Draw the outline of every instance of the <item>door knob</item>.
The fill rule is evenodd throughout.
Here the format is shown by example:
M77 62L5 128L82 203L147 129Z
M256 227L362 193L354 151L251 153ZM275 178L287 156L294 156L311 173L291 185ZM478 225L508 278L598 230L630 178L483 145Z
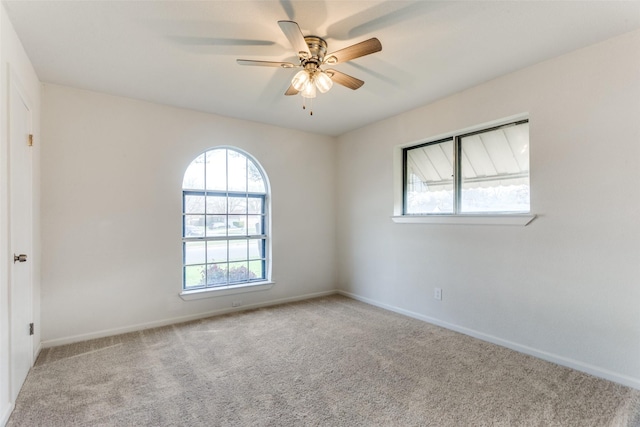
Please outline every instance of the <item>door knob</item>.
M14 253L14 263L19 262L26 262L27 260L27 255L25 254L15 255Z

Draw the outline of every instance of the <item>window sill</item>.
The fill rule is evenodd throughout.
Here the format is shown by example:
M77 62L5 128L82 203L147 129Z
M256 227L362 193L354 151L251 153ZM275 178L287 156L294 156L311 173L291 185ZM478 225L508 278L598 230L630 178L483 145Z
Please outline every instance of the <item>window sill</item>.
M271 281L262 281L264 282L246 283L213 288L190 290L182 291L179 295L184 301L216 297L259 291L263 291L271 289L275 283Z
M537 217L535 214L501 214L497 215L485 214L468 214L466 215L413 215L393 216L392 219L394 223L410 223L433 224L460 225L497 225L526 226Z

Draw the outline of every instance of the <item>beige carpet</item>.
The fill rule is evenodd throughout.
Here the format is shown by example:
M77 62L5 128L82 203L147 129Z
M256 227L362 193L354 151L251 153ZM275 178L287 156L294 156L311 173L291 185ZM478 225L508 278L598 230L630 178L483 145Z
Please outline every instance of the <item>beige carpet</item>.
M218 317L44 350L27 378L8 426L299 426L303 425L352 426L640 426L640 392L343 297L334 296Z

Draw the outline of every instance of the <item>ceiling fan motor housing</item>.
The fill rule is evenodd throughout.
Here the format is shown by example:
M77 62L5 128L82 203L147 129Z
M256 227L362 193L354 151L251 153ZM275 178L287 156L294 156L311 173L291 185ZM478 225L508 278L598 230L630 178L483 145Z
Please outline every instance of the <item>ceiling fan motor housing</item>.
M316 67L322 64L327 51L327 44L325 40L319 37L315 36L305 36L304 39L309 49L311 56L306 58L306 51L304 55L300 54L301 65L306 66L309 62L315 63Z

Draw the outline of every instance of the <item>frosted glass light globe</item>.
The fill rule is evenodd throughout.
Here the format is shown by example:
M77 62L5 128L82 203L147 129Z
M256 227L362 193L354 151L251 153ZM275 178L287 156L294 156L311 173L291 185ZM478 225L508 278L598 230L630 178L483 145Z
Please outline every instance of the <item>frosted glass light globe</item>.
M294 88L298 91L303 91L307 84L308 83L310 82L310 78L309 73L305 70L301 70L293 78L291 83Z
M333 82L329 76L322 71L320 71L315 74L314 78L315 84L321 93L325 93L331 89Z

